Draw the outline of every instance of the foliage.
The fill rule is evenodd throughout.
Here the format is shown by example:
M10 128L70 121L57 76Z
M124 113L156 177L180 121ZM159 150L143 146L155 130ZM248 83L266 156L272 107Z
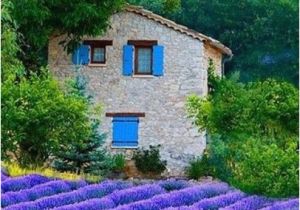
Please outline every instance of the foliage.
M171 15L175 12L178 12L180 8L181 0L128 0L129 3L135 5L139 5L144 7L152 11L158 12L163 15Z
M38 77L34 75L29 79L22 77L16 85L13 81L8 80L2 83L2 112L6 114L2 114L2 157L8 161L11 152L21 165L26 165L30 164L42 166L46 160L57 152L61 145L67 145L84 139L91 134L90 122L88 117L89 111L87 102L83 98L65 93L61 90L59 85L44 69L43 76Z
M225 180L247 192L253 193L257 193L275 197L284 196L297 195L298 191L298 172L297 167L298 157L296 145L297 145L298 127L298 90L290 84L270 79L262 82L256 82L245 84L238 83L236 78L224 79L213 77L208 78L214 81L213 91L204 99L194 95L189 97L187 105L188 113L200 130L206 129L210 136L210 140L208 143L209 161L212 165L213 169L213 174L220 179Z
M117 154L113 156L113 161L114 165L113 170L117 172L122 172L124 170L126 162L124 155L120 154Z
M60 152L56 153L53 165L54 168L60 171L70 171L79 174L83 173L87 173L95 175L104 175L108 172L114 168L114 159L108 155L102 146L106 137L106 135L99 132L99 126L100 122L99 117L101 114L101 107L95 105L95 112L89 116L91 123L91 131L90 135L78 142L71 142L68 144L60 147ZM93 105L91 102L92 97L86 94L86 81L84 77L81 73L80 68L77 72L76 80L72 83L73 89L72 95L76 96L85 100L88 105ZM92 117L94 116L99 116L96 118Z
M63 44L69 52L75 47L84 35L95 36L104 32L109 25L109 19L112 14L121 8L124 2L123 0L97 0L89 1L91 0L55 1L42 1L30 0L24 1L14 0L10 0L12 3L12 17L19 26L17 31L24 35L23 41L19 43L21 46L24 53L19 55L25 65L27 70L39 70L39 67L46 64L47 54L47 47L49 36L57 36L62 34L66 34Z
M234 158L235 164L233 174L234 179L233 180L234 185L246 192L257 193L261 194L262 193L269 196L276 197L280 196L285 197L298 194L299 177L298 176L298 165L299 159L297 151L297 139L285 141L289 143L283 148L274 143L266 144L261 144L262 139L250 139L241 146L239 158Z
M160 1L139 0L133 2L141 5L155 12L197 31L213 37L231 48L234 55L233 59L225 66L226 73L231 73L236 71L240 71L241 81L246 82L269 78L270 77L284 80L298 84L298 68L299 64L298 59L299 55L298 48L298 36L299 32L298 27L299 21L297 17L299 12L298 1L294 0L256 0L252 1L246 0L240 0L238 4L233 0L185 0L180 1L179 9L169 13L164 12L161 8L155 5L161 5Z
M205 176L209 176L212 175L212 168L210 163L209 162L208 154L205 152L201 158L196 158L198 159L192 160L189 164L189 165L186 170L187 175L189 178L197 180L198 179L201 177Z
M159 174L163 172L166 168L166 161L162 161L160 158L159 148L160 146L161 145L155 146L150 145L149 149L140 149L135 152L133 156L133 160L135 160L135 164L139 171L140 171L143 173L148 173Z
M60 172L49 167L48 168L38 167L27 168L21 167L18 163L14 162L2 162L2 166L4 166L6 170L7 170L10 177L15 177L33 174L37 174L45 176L45 177L56 178L67 180L78 180L82 179L86 180L90 182L99 182L102 178L101 176L97 176L89 174L83 174L83 173L79 175L74 173L68 172Z

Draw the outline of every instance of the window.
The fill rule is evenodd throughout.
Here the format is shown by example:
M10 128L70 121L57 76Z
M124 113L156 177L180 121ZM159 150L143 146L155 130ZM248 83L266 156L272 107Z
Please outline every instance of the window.
M156 40L129 40L128 43L129 44L134 46L134 74L140 75L138 74L145 75L152 75L152 65L153 57L152 59L153 51L153 46L158 44Z
M137 147L138 143L138 133L139 117L144 117L146 113L106 113L107 118L108 117L113 117L112 124L112 146L115 147Z
M113 139L112 144L113 146L134 147L138 145L138 125L139 121L137 117L114 117L113 120Z
M83 44L91 46L90 47L90 64L105 64L106 62L106 46L111 45L112 45L112 41L110 40L87 40L83 42L85 43Z
M152 74L152 47L136 47L135 50L135 74Z

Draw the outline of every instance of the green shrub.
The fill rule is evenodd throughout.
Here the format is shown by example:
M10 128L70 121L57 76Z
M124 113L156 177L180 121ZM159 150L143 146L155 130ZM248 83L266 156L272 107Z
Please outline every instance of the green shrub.
M210 162L209 164L209 159L206 152L204 155L200 158L196 158L196 159L191 161L189 166L187 167L186 172L188 177L192 179L196 179L196 180L203 176L211 176L212 174L212 168Z
M148 149L142 149L138 150L134 153L133 158L135 160L135 164L139 171L146 174L146 173L155 174L161 174L166 168L167 161L162 161L160 156L159 149L160 145L157 146L150 146L150 148Z
M273 197L286 197L298 194L299 179L298 174L298 168L299 158L297 150L297 137L293 140L291 140L285 148L279 147L276 143L266 144L261 144L261 139L251 139L245 142L241 145L239 158L235 158L235 165L233 169L233 179L229 182L244 191L258 194L262 194Z
M277 197L290 196L298 196L298 155L296 149L299 123L298 118L299 113L298 106L298 99L299 91L290 84L270 79L263 81L246 84L237 83L237 78L223 79L209 75L209 80L213 87L211 93L206 97L190 96L188 100L187 107L189 115L194 121L195 125L201 129L207 131L209 135L208 148L208 162L211 164L213 175L222 180L226 181L243 190L249 193L254 193ZM200 165L200 161L193 164ZM200 173L200 169L194 171Z
M114 165L113 170L117 172L122 172L124 170L126 162L125 158L123 154L117 154L113 156Z

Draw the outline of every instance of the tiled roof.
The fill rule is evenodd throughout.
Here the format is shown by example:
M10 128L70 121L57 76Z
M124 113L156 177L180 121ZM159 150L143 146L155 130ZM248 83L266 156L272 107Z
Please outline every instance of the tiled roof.
M221 52L230 56L232 56L232 52L230 48L227 47L217 40L198 32L194 30L190 29L185 26L178 24L173 21L167 19L148 10L144 9L142 8L144 7L129 5L125 7L126 11L134 13L155 21L168 27L187 35L199 40L220 50Z

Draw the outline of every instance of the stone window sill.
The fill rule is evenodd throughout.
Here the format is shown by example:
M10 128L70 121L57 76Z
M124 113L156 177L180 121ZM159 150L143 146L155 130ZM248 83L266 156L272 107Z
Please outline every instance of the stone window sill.
M154 76L152 75L133 75L132 78L154 78Z
M88 64L89 67L105 67L108 65L106 64Z

